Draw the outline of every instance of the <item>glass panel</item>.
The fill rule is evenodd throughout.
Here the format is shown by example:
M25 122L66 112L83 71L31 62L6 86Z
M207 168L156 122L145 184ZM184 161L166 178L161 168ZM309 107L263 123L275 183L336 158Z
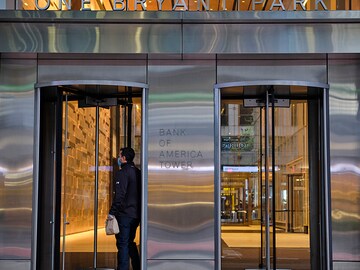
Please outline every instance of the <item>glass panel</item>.
M141 157L141 116L142 118L141 111L141 98L132 98L131 119L131 127L128 127L128 118L127 116L129 112L129 106L125 105L120 106L119 113L119 129L120 127L119 134L119 142L120 144L118 148L127 146L128 128L131 128L131 146L135 152L135 157L134 162L140 169ZM118 153L116 153L115 158Z
M97 254L97 267L115 267L114 260L115 262L115 251L117 253L115 237L105 235L105 220L108 214L112 200L112 181L114 165L117 156L116 149L112 149L112 137L111 114L112 110L116 110L116 107L110 107L110 109L106 108L99 108L99 160L98 195L98 211ZM92 253L93 249L88 251Z
M129 112L129 106L125 105L120 106L116 108L113 112L113 116L118 115L118 117L113 117L114 125L118 127L116 131L112 133L114 138L112 143L115 144L116 141L118 145L116 148L113 148L113 157L116 159L119 153L119 149L127 145L127 138L128 134L127 129L131 128L131 146L135 152L134 164L139 168L141 168L141 123L142 115L141 113L142 109L141 98L132 98L131 102L132 106L131 113L131 126L129 127L128 120L127 116ZM139 248L140 242L140 226L139 226L136 233L135 242ZM116 165L118 161L114 161ZM118 169L117 165L115 169ZM115 139L116 135L118 137Z
M65 246L64 269L87 269L94 266L94 205L95 183L95 153L96 111L95 107L79 108L78 101L69 101L67 106L63 103L63 142L64 148L63 152L62 193L62 209L61 246L59 250L63 251L63 243ZM97 267L116 268L116 242L114 236L105 236L104 223L112 202L113 186L113 171L119 169L117 165L117 158L119 150L127 141L128 120L127 122L128 105L105 108L99 108L99 163L98 188ZM141 98L133 98L132 103L133 107L131 115L131 144L136 153L135 163L140 167L141 147ZM140 227L138 229L135 241L140 245ZM64 226L65 221L69 224Z
M277 7L272 7L274 1L257 1L261 3L253 5L251 0L244 0L240 1L234 0L228 0L224 2L223 0L213 0L205 1L208 5L203 5L201 1L178 1L176 6L174 1L167 0L163 1L160 9L156 0L145 0L143 5L139 4L138 3L135 9L135 0L122 1L106 0L99 1L91 0L22 0L18 0L18 9L31 10L41 9L54 10L79 10L83 9L88 10L114 10L114 9L131 11L136 10L147 10L152 11L157 10L170 11L174 9L177 10L188 10L192 11L208 9L210 11L221 11L226 10L230 11L267 10L294 10L294 0L288 0L276 1ZM317 9L320 10L360 10L360 1L356 0L323 0L319 2ZM297 4L295 9L300 11L305 10L316 10L315 1L304 1L303 5ZM115 1L117 4L113 5ZM282 3L283 7L279 4Z
M222 269L230 269L255 268L259 265L260 258L261 236L260 232L261 228L261 187L261 176L259 172L260 162L260 128L261 120L259 108L244 108L242 100L223 100L221 106L221 207Z
M222 249L222 269L241 269L265 267L267 262L266 257L265 204L265 128L266 116L264 107L244 107L244 99L223 99L221 105L221 227ZM274 107L274 113L270 103L268 116L269 134L269 182L270 258L271 268L275 265L277 269L310 269L309 222L309 203L308 148L307 101L301 100L290 100L290 107ZM295 93L306 93L306 87L292 87L288 91ZM243 89L239 87L238 93L245 93ZM272 128L274 127L274 138ZM258 98L263 99L259 94Z
M62 206L61 215L62 221L61 236L66 238L61 240L61 244L65 243L65 250L66 254L63 260L65 264L65 269L72 269L73 265L77 265L82 268L88 268L92 266L93 259L92 256L93 249L94 221L94 190L95 176L94 172L95 156L95 108L78 108L78 101L70 101L66 109L66 103L63 104L63 144L65 148L63 153L62 170L62 192L61 196ZM65 129L66 125L68 131L65 135ZM69 223L64 228L65 221ZM60 251L64 250L62 245ZM66 116L66 110L68 115Z
M309 177L308 148L307 101L301 100L292 100L290 104L290 108L275 108L275 137L274 141L275 145L275 192L274 196L275 202L276 247L276 268L303 269L310 269L309 212Z

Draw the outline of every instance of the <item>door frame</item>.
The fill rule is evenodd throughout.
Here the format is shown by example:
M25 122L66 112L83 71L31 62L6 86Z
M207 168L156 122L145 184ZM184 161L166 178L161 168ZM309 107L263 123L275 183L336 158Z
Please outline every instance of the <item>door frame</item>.
M215 270L221 270L221 197L221 135L221 89L232 87L250 86L273 85L296 86L303 86L324 89L321 98L321 115L319 115L319 120L322 124L320 134L322 143L320 147L321 151L321 162L320 166L321 170L322 180L320 184L322 187L321 194L323 195L319 202L323 208L323 214L321 218L322 223L320 225L323 231L320 236L321 242L320 247L323 256L320 263L322 269L332 269L331 224L330 185L330 157L329 134L329 85L324 83L303 81L277 80L258 80L254 81L239 81L220 83L214 85L214 102L215 106L214 111L214 172L215 180L214 178L215 226Z
M148 171L147 167L148 159L148 155L147 151L148 147L148 91L149 87L148 84L135 82L108 80L66 80L62 81L39 82L34 85L35 90L34 101L34 147L33 172L32 227L31 256L31 265L30 269L34 270L38 269L38 245L41 243L38 243L39 213L39 199L40 163L40 125L41 99L41 89L47 87L52 87L76 85L108 85L115 86L136 87L142 89L142 95L141 100L142 104L141 143L141 160L142 182L142 203L140 229L140 256L142 269L146 269L146 260L147 248L146 244L147 234L147 228L146 224L147 216L147 204L148 198L147 194L148 176ZM53 236L55 235L55 217L56 213L54 212L49 223L52 227L50 230ZM50 236L48 241L52 241L53 251L55 251L54 242L54 238ZM54 270L54 252L52 252L51 265ZM55 175L53 175L52 184L56 185ZM56 153L54 153L54 163L56 158Z

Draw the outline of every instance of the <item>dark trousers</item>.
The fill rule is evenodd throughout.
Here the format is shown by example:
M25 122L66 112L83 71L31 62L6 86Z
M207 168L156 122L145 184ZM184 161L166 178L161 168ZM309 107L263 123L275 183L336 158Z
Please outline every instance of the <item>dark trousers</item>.
M128 217L120 216L116 216L118 222L120 233L115 235L116 239L116 245L118 250L117 257L118 263L117 270L129 270L129 256L131 259L132 270L140 270L140 260L138 250L135 242L134 241L136 233L136 230L139 224L139 219L136 219Z

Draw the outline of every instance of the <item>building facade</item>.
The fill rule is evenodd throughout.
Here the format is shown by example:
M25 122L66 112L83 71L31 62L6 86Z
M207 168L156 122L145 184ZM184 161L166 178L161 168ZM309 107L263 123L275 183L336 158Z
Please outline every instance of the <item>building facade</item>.
M147 1L5 0L0 3L0 188L1 195L0 236L0 269L114 269L116 265L114 237L104 236L104 223L112 197L112 172L118 169L114 163L119 148L128 145L136 150L136 163L143 173L142 220L137 237L143 269L359 269L360 263L360 23L360 2L356 0L276 1Z

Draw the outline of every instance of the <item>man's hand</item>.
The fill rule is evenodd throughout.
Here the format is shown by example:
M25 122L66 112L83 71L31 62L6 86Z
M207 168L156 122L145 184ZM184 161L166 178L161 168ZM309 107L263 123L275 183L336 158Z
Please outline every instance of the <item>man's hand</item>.
M111 220L115 218L115 216L110 214L108 214L107 219L107 220Z

